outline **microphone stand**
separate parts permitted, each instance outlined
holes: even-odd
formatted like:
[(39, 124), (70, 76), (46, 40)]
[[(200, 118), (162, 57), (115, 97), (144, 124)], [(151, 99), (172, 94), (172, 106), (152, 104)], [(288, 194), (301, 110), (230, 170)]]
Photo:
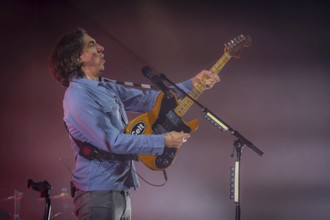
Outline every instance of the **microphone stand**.
[(35, 182), (31, 179), (28, 179), (28, 188), (30, 188), (30, 187), (34, 190), (39, 192), (41, 197), (45, 198), (45, 203), (44, 216), (43, 220), (50, 220), (51, 210), (51, 201), (50, 196), (51, 186), (47, 181), (39, 182)]
[[(235, 220), (241, 220), (240, 192), (240, 164), (242, 152), (243, 147), (246, 146), (250, 148), (260, 156), (264, 154), (261, 150), (248, 140), (242, 135), (231, 127), (219, 117), (211, 111), (180, 88), (163, 74), (160, 74), (161, 79), (166, 81), (192, 100), (196, 104), (201, 107), (203, 113), (205, 113), (204, 117), (212, 124), (216, 127), (223, 132), (228, 132), (233, 135), (236, 139), (233, 144), (236, 151), (236, 155), (235, 168), (231, 170), (231, 176), (235, 178), (231, 178), (231, 196), (230, 194), (231, 199), (234, 199), (235, 206)], [(230, 156), (234, 157), (234, 153)]]

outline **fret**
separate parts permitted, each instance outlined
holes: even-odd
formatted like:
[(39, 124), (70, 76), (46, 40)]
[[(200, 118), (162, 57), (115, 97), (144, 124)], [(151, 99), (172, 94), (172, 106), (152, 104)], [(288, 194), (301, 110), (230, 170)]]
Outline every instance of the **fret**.
[(185, 114), (192, 105), (194, 103), (190, 98), (186, 97), (185, 97), (174, 110), (177, 115), (181, 117)]
[(212, 73), (217, 74), (221, 71), (224, 66), (230, 59), (231, 58), (229, 54), (228, 53), (224, 53), (222, 57), (218, 60), (216, 64), (214, 64), (214, 65), (210, 70)]
[[(178, 105), (174, 110), (175, 113), (180, 117), (182, 117), (189, 109), (193, 104), (194, 102), (187, 96), (182, 99)], [(219, 73), (226, 63), (230, 60), (231, 57), (226, 51), (221, 57), (213, 66), (210, 70), (212, 73), (217, 74)], [(198, 83), (194, 87), (189, 93), (189, 94), (193, 99), (197, 100), (197, 98), (203, 93), (206, 88), (205, 80), (203, 79)]]
[(201, 93), (205, 90), (206, 86), (206, 84), (204, 80), (202, 78), (201, 82), (200, 82), (196, 85), (195, 86), (195, 90), (196, 90), (200, 93)]
[(200, 93), (200, 92), (195, 89), (192, 89), (190, 93), (190, 96), (196, 99), (197, 98), (199, 97)]

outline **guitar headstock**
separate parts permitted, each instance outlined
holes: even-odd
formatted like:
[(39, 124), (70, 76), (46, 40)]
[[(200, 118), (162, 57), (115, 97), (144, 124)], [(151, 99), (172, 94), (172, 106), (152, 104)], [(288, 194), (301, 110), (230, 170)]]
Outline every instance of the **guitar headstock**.
[(244, 47), (250, 47), (252, 43), (252, 41), (251, 37), (247, 35), (247, 36), (246, 36), (242, 34), (239, 35), (225, 44), (225, 48), (224, 51), (228, 53), (231, 57), (239, 58)]

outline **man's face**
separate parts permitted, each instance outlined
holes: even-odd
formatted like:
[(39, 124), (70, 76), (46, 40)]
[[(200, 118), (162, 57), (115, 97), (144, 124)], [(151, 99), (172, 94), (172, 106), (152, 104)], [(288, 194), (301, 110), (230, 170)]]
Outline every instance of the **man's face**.
[(104, 48), (99, 44), (91, 37), (87, 34), (84, 34), (83, 39), (84, 45), (82, 53), (80, 57), (80, 59), (83, 65), (82, 66), (83, 71), (87, 74), (91, 73), (91, 74), (100, 76), (104, 70), (104, 63), (105, 63), (103, 51), (104, 51)]

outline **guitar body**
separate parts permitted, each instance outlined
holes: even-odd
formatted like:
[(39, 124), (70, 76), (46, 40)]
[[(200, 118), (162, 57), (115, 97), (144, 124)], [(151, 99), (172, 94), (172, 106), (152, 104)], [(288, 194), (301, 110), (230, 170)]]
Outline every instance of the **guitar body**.
[[(157, 98), (155, 105), (152, 111), (141, 115), (130, 121), (125, 130), (125, 133), (138, 135), (159, 134), (163, 134), (168, 132), (173, 131), (189, 133), (196, 131), (199, 125), (199, 121), (196, 119), (189, 122), (184, 122), (174, 111), (178, 104), (177, 98), (173, 94), (172, 98), (164, 97), (164, 93), (160, 93)], [(141, 161), (148, 167), (153, 170), (158, 170), (158, 171), (167, 169), (174, 161), (176, 157), (177, 153), (177, 149), (173, 148), (165, 147), (163, 154), (158, 156), (152, 155), (147, 155), (139, 154), (138, 156), (140, 161)]]

